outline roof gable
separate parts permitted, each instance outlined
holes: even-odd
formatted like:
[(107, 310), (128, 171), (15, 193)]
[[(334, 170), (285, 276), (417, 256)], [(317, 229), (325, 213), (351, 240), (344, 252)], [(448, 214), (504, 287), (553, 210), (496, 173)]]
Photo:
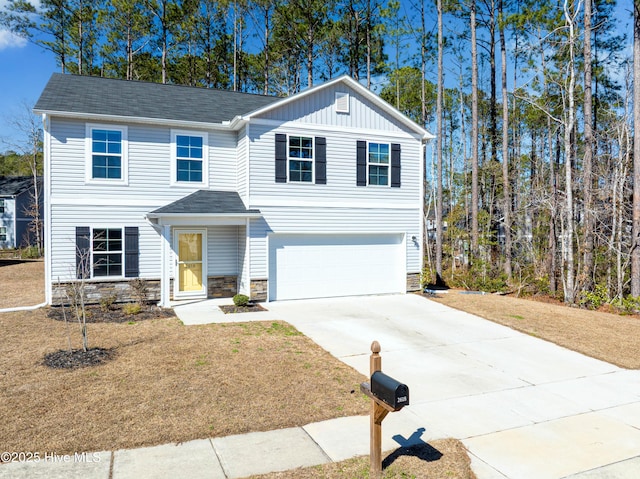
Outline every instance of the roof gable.
[[(326, 123), (332, 118), (337, 122), (333, 126), (346, 127), (380, 129), (381, 121), (370, 117), (374, 115), (385, 119), (393, 129), (409, 132), (424, 139), (433, 139), (433, 135), (403, 114), (377, 95), (347, 75), (335, 79), (265, 106), (244, 116), (243, 119), (248, 120), (259, 118), (268, 118), (283, 121), (302, 119), (306, 116), (311, 122)], [(336, 92), (348, 93), (354, 98), (350, 101), (355, 110), (346, 114), (335, 110)], [(296, 109), (296, 105), (303, 105)]]
[(278, 101), (278, 97), (203, 88), (86, 76), (54, 73), (51, 77), (34, 108), (36, 112), (150, 119), (219, 124)]

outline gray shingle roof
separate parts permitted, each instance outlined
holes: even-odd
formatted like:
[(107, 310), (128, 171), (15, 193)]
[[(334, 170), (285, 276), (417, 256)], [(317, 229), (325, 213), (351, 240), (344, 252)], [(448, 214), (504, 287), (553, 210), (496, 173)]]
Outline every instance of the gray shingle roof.
[[(30, 189), (33, 185), (33, 177), (29, 176), (22, 176), (10, 177), (0, 176), (0, 196), (15, 196)], [(38, 177), (38, 181), (41, 186), (42, 177)]]
[(277, 97), (203, 88), (104, 78), (54, 73), (51, 77), (34, 108), (37, 111), (101, 115), (214, 123), (232, 120), (236, 116), (249, 113), (279, 100)]
[(203, 190), (199, 190), (181, 199), (155, 210), (150, 213), (150, 216), (179, 215), (184, 214), (191, 214), (214, 215), (218, 214), (231, 215), (253, 215), (260, 214), (260, 211), (256, 209), (247, 209), (237, 192)]

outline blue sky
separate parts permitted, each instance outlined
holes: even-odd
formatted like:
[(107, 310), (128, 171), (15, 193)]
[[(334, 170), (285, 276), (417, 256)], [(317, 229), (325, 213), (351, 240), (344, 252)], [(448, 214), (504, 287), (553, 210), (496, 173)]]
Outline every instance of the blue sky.
[[(22, 39), (17, 38), (6, 31), (0, 30), (0, 152), (12, 149), (11, 144), (19, 140), (21, 134), (11, 126), (11, 118), (24, 113), (25, 105), (34, 105), (52, 73), (60, 71), (51, 53)], [(632, 14), (630, 0), (618, 0), (615, 16), (620, 30), (628, 33), (631, 37), (627, 39), (628, 47), (624, 50), (630, 57), (632, 40), (631, 32)], [(0, 0), (0, 10), (7, 4), (7, 0)]]

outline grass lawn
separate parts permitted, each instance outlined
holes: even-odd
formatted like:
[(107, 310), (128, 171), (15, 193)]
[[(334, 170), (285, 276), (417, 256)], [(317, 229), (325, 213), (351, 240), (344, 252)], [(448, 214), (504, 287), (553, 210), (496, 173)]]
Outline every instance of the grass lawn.
[[(175, 317), (116, 323), (88, 323), (89, 347), (111, 348), (115, 357), (101, 365), (72, 370), (52, 369), (43, 365), (44, 354), (67, 348), (71, 336), (73, 349), (81, 346), (79, 325), (50, 319), (45, 309), (0, 314), (0, 443), (6, 451), (54, 452), (58, 454), (137, 447), (297, 426), (336, 417), (368, 414), (369, 402), (359, 391), (359, 385), (366, 378), (333, 357), (287, 323), (276, 321), (185, 326)], [(460, 442), (450, 439), (432, 442), (420, 448), (391, 453), (385, 475), (387, 479), (416, 477), (473, 479), (468, 457)], [(0, 307), (37, 304), (42, 301), (42, 262), (11, 264), (0, 261)], [(317, 478), (354, 479), (368, 476), (368, 457), (264, 477), (306, 479)]]
[(629, 369), (640, 369), (640, 319), (636, 316), (626, 316), (565, 306), (561, 304), (490, 294), (485, 295), (469, 294), (461, 294), (457, 291), (453, 290), (445, 294), (441, 294), (430, 298), (449, 306), (471, 313), (595, 358)]

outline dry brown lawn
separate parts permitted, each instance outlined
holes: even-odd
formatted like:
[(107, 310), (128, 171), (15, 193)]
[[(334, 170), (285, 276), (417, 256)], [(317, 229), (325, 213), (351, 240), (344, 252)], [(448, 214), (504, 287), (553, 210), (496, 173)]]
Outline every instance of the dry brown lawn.
[[(433, 440), (428, 444), (398, 450), (383, 456), (383, 479), (475, 479), (475, 475), (471, 471), (469, 459), (463, 445), (459, 441), (452, 439)], [(337, 463), (332, 463), (306, 468), (251, 477), (251, 479), (360, 479), (369, 478), (369, 457), (359, 457)]]
[[(165, 318), (119, 323), (92, 323), (88, 325), (89, 347), (111, 348), (115, 357), (102, 365), (70, 370), (51, 369), (42, 364), (45, 354), (67, 348), (70, 340), (74, 349), (81, 345), (79, 325), (47, 318), (47, 310), (0, 313), (0, 443), (6, 451), (54, 452), (58, 454), (137, 447), (297, 426), (336, 417), (367, 414), (369, 402), (359, 391), (359, 385), (365, 378), (327, 353), (288, 324), (280, 321), (224, 324), (185, 327), (177, 318)], [(443, 440), (415, 449), (401, 449), (391, 453), (384, 478), (419, 477), (473, 479), (466, 450), (457, 440)], [(0, 308), (36, 304), (43, 301), (42, 262), (8, 263), (0, 263)], [(368, 461), (366, 457), (270, 477), (353, 479), (368, 477)]]
[(30, 306), (39, 304), (45, 301), (44, 288), (44, 264), (42, 260), (24, 260), (0, 259), (0, 309), (21, 306)]
[(453, 290), (430, 298), (457, 309), (471, 313), (584, 354), (629, 369), (640, 369), (640, 318), (577, 308), (537, 300), (494, 295), (462, 294), (458, 291)]

